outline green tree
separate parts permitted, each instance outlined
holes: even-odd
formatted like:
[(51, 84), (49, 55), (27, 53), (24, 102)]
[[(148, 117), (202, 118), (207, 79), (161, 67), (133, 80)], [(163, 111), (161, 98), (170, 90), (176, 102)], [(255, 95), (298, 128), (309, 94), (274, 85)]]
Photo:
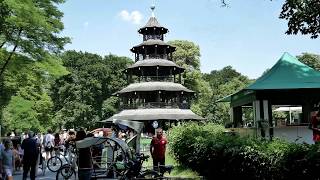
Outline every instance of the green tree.
[(56, 81), (51, 90), (51, 96), (54, 102), (55, 122), (64, 122), (66, 127), (74, 125), (87, 127), (91, 127), (95, 126), (96, 122), (102, 120), (116, 111), (114, 110), (118, 104), (117, 99), (110, 98), (112, 94), (126, 85), (126, 80), (123, 71), (132, 61), (125, 57), (118, 57), (114, 55), (110, 55), (103, 57), (96, 54), (71, 51), (67, 51), (62, 56), (63, 62), (64, 64), (70, 72), (70, 74), (62, 77)]
[(183, 82), (186, 87), (196, 92), (196, 97), (193, 102), (191, 108), (197, 114), (205, 117), (207, 116), (206, 111), (208, 105), (212, 95), (212, 91), (210, 87), (208, 82), (204, 81), (200, 69), (200, 47), (192, 42), (184, 40), (176, 40), (174, 41), (168, 41), (169, 44), (176, 47), (176, 51), (173, 54), (173, 60), (179, 65), (185, 68), (185, 72), (183, 74)]
[[(235, 70), (231, 66), (227, 66), (220, 70), (214, 70), (208, 74), (204, 74), (205, 81), (209, 82), (211, 88), (214, 90), (207, 109), (208, 119), (221, 124), (229, 122), (230, 118), (229, 111), (230, 111), (230, 107), (229, 103), (216, 102), (220, 99), (226, 96), (234, 93), (246, 87), (251, 81), (245, 76)], [(247, 115), (250, 116), (250, 114)]]
[(34, 102), (29, 100), (27, 100), (19, 96), (13, 96), (9, 104), (4, 110), (3, 116), (4, 116), (5, 121), (2, 122), (3, 127), (5, 131), (6, 132), (10, 132), (10, 130), (18, 129), (22, 130), (26, 130), (30, 129), (38, 131), (42, 131), (44, 127), (41, 127), (40, 123), (37, 118), (37, 112), (33, 110)]
[[(48, 92), (51, 81), (60, 76), (68, 73), (65, 68), (61, 65), (61, 61), (55, 57), (51, 56), (47, 56), (44, 60), (36, 62), (29, 58), (19, 55), (15, 55), (6, 72), (6, 77), (2, 83), (1, 88), (5, 91), (0, 91), (0, 105), (4, 108), (0, 112), (4, 114), (1, 115), (1, 122), (4, 127), (4, 131), (8, 131), (14, 129), (24, 130), (30, 128), (34, 130), (41, 131), (45, 128), (53, 126), (52, 117), (52, 112), (53, 104)], [(25, 121), (29, 125), (24, 125)]]
[(43, 59), (47, 53), (58, 52), (63, 49), (64, 45), (69, 42), (69, 38), (59, 36), (59, 32), (63, 31), (63, 24), (61, 20), (63, 13), (59, 11), (57, 5), (64, 2), (63, 0), (0, 0), (0, 15), (1, 13), (0, 24), (0, 49), (3, 48), (11, 52), (1, 59), (0, 77), (1, 77), (15, 53), (23, 54), (31, 57), (35, 60)]
[[(285, 0), (284, 4), (282, 6), (282, 10), (279, 16), (280, 19), (284, 19), (288, 21), (287, 26), (288, 24), (288, 29), (285, 33), (289, 35), (292, 34), (298, 34), (299, 32), (304, 35), (311, 35), (311, 38), (318, 38), (320, 33), (320, 18), (319, 20), (320, 13), (319, 8), (320, 10), (320, 4), (319, 0)], [(225, 0), (221, 0), (222, 5), (223, 7), (227, 7), (229, 3), (229, 2)]]
[(300, 61), (313, 68), (319, 71), (320, 69), (320, 55), (309, 53), (301, 53), (303, 54), (296, 57), (300, 60)]
[(320, 1), (318, 0), (286, 0), (282, 8), (282, 12), (281, 12), (279, 17), (282, 19), (288, 20), (288, 29), (286, 33), (289, 34), (298, 34), (299, 32), (303, 34), (311, 35), (311, 38), (316, 38), (319, 36), (320, 32), (320, 10), (319, 12), (320, 6)]
[(175, 40), (173, 41), (169, 41), (168, 43), (173, 46), (176, 47), (176, 50), (173, 55), (173, 59), (178, 65), (182, 66), (188, 70), (200, 70), (200, 47), (192, 42), (185, 40)]

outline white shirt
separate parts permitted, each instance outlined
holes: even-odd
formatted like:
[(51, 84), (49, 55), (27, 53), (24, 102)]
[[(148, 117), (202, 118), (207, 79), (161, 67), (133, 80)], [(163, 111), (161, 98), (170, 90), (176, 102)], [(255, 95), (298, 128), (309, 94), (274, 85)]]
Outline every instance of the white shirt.
[(51, 147), (55, 146), (54, 145), (54, 136), (51, 134), (46, 134), (44, 138), (44, 146), (45, 146), (50, 142), (51, 143)]

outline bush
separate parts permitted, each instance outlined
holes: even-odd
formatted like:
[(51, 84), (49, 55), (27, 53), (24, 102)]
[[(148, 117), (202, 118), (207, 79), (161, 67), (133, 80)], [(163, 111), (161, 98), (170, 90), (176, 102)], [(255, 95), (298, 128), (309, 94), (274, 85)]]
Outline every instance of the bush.
[(318, 146), (314, 145), (298, 144), (290, 143), (283, 140), (277, 139), (271, 142), (266, 140), (248, 137), (242, 137), (236, 134), (226, 133), (226, 129), (220, 125), (210, 123), (203, 125), (199, 125), (195, 123), (190, 123), (180, 126), (174, 127), (169, 134), (169, 140), (171, 152), (179, 163), (195, 171), (209, 179), (219, 176), (226, 178), (267, 179), (300, 179), (304, 178), (311, 179), (319, 179), (320, 174), (317, 172), (320, 166), (320, 156), (318, 152)]

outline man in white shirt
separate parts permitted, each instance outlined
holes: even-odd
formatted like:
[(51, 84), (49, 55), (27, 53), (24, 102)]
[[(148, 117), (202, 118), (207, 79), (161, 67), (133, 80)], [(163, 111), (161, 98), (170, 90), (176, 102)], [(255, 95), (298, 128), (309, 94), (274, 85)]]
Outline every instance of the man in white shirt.
[(54, 146), (54, 135), (53, 137), (51, 129), (48, 129), (47, 133), (44, 137), (43, 144), (46, 154), (46, 160), (48, 160), (51, 156), (52, 158), (52, 154)]

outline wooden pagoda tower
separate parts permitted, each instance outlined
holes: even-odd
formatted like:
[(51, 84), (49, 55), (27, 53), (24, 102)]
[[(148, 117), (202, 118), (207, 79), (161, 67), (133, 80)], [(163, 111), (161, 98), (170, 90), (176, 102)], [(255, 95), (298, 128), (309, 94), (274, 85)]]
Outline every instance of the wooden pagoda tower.
[(181, 84), (181, 73), (183, 73), (185, 69), (179, 66), (174, 62), (172, 60), (172, 54), (176, 48), (164, 42), (164, 35), (168, 33), (168, 29), (160, 25), (155, 16), (154, 13), (155, 6), (151, 6), (152, 15), (145, 26), (141, 27), (137, 32), (143, 35), (143, 42), (133, 47), (131, 51), (135, 56), (135, 63), (126, 69), (125, 72), (127, 75), (129, 85), (121, 90), (115, 93), (121, 99), (120, 106), (122, 110), (107, 120), (110, 121), (117, 119), (136, 121), (141, 121), (145, 123), (146, 130), (153, 133), (154, 131), (151, 125), (158, 124), (160, 128), (166, 122), (170, 122), (184, 120), (199, 120), (203, 118), (193, 113), (190, 109), (190, 100), (194, 95), (194, 91), (188, 89)]

